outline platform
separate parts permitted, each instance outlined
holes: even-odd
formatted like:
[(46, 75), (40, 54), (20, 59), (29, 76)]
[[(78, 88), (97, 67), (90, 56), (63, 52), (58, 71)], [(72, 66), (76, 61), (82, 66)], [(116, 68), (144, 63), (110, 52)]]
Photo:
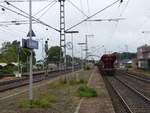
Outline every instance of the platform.
[(106, 88), (103, 80), (102, 77), (99, 72), (97, 68), (95, 67), (92, 73), (91, 78), (89, 81), (89, 84), (87, 84), (95, 88), (98, 93), (98, 97), (94, 98), (86, 99), (85, 98), (81, 99), (81, 100), (77, 108), (75, 113), (115, 113), (110, 97)]

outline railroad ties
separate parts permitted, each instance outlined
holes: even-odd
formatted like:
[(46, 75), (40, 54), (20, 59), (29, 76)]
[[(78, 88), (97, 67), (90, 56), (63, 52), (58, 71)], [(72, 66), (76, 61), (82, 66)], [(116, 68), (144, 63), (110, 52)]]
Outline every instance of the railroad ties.
[[(28, 85), (29, 81), (29, 80), (28, 76), (14, 80), (6, 81), (0, 83), (0, 92), (3, 92), (8, 90), (17, 88), (23, 86)], [(66, 72), (62, 70), (60, 71), (61, 70), (51, 71), (49, 72), (49, 76), (45, 76), (44, 73), (40, 73), (34, 74), (33, 79), (33, 81), (34, 83), (42, 81), (42, 80), (51, 79), (60, 75), (68, 73), (72, 71), (73, 70), (69, 68)], [(79, 69), (74, 69), (77, 70)]]
[(103, 76), (108, 90), (111, 96), (116, 113), (150, 113), (150, 80), (139, 76), (130, 75), (126, 73), (117, 72), (115, 75), (116, 76)]

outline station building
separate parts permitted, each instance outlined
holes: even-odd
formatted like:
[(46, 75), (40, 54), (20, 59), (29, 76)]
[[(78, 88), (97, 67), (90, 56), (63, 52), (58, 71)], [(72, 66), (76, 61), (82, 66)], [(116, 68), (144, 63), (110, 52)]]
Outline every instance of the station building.
[(137, 58), (138, 64), (138, 68), (143, 69), (150, 69), (150, 45), (146, 45), (148, 44), (141, 46), (137, 48)]

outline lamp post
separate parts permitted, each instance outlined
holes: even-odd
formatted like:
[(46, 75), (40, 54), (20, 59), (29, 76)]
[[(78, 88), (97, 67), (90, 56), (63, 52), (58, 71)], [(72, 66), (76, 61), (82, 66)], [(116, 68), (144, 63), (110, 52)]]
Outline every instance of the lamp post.
[(74, 72), (74, 47), (73, 38), (73, 34), (78, 33), (80, 32), (78, 31), (68, 31), (65, 33), (70, 33), (71, 35), (72, 48), (72, 72)]
[(83, 70), (83, 55), (82, 50), (83, 50), (82, 46), (87, 44), (85, 43), (79, 43), (77, 44), (81, 46), (81, 67)]

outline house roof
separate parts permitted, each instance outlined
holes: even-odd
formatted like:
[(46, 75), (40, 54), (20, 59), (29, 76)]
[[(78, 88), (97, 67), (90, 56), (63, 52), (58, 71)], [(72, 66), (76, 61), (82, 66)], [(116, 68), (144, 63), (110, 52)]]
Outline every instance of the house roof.
[(0, 63), (0, 66), (3, 67), (7, 66), (7, 63)]

